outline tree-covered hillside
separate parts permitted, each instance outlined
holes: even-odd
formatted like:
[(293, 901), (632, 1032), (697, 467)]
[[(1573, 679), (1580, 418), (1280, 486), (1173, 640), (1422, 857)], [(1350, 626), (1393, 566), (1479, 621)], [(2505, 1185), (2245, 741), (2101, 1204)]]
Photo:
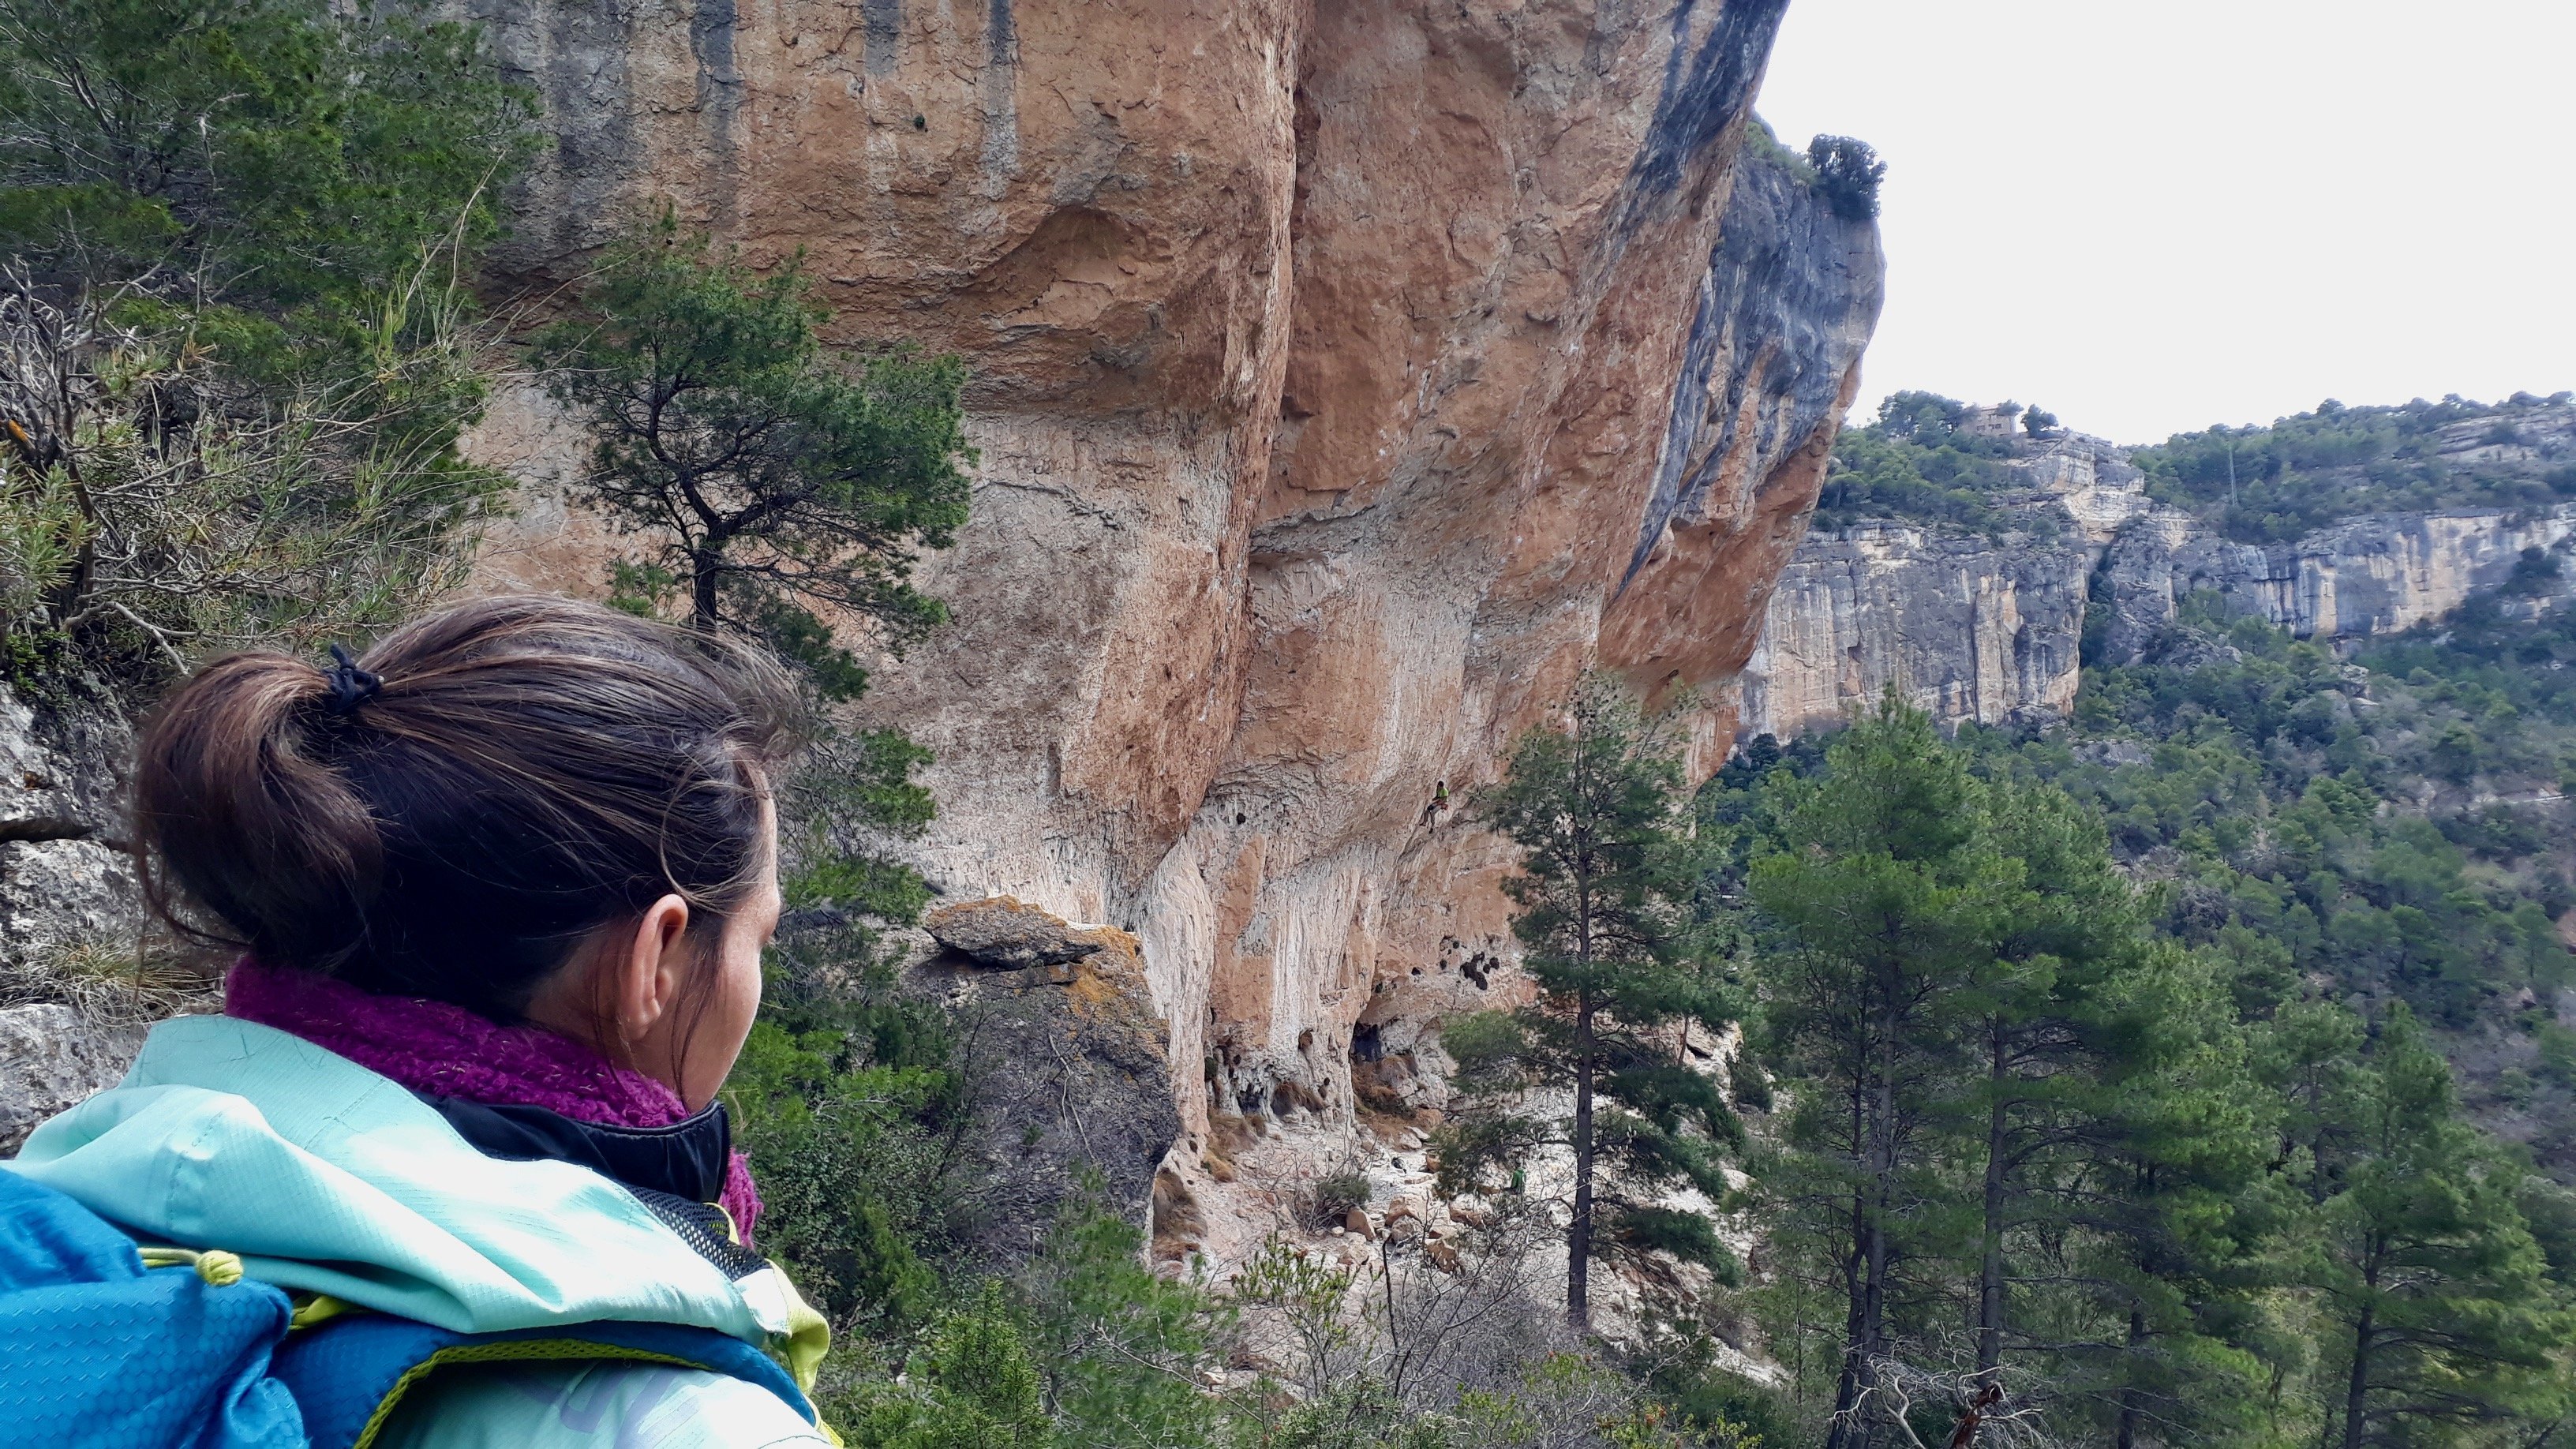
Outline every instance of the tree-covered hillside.
[(2020, 449), (2015, 437), (1967, 428), (1972, 410), (1965, 404), (1930, 393), (1901, 391), (1885, 399), (1874, 422), (1841, 433), (1810, 527), (1830, 532), (1867, 519), (1889, 519), (1993, 537), (2015, 530), (2053, 532), (2065, 522), (2061, 511), (2009, 507), (2028, 500), (2029, 488), (2006, 464)]
[(2542, 399), (2523, 392), (2492, 406), (2449, 395), (2438, 403), (2415, 400), (2399, 406), (2348, 407), (2332, 400), (2266, 427), (2220, 427), (2180, 435), (2131, 455), (2147, 475), (2150, 495), (2196, 514), (2227, 537), (2246, 542), (2282, 542), (2343, 518), (2381, 512), (2540, 507), (2576, 498), (2576, 398), (2564, 391)]
[(2576, 1183), (2576, 1030), (2576, 964), (2559, 923), (2576, 929), (2576, 859), (2565, 792), (2576, 780), (2576, 616), (2516, 617), (2509, 598), (2486, 596), (2443, 623), (2377, 642), (2349, 662), (2252, 619), (2223, 620), (2209, 607), (2191, 609), (2141, 662), (2088, 667), (2070, 725), (2045, 732), (1963, 728), (1962, 741), (1991, 776), (2053, 782), (2100, 810), (2120, 858), (2163, 891), (2162, 925), (2178, 939), (2223, 950), (2264, 991), (2299, 985), (2327, 999), (2410, 1006), (2460, 1067), (2471, 1112), (2501, 1135), (2527, 1144), (2552, 1175)]
[[(2576, 395), (2562, 392), (2543, 399), (2524, 392), (2493, 405), (2452, 397), (2393, 406), (2347, 406), (2334, 401), (2265, 426), (2215, 427), (2130, 451), (2150, 498), (2193, 514), (2214, 532), (2244, 543), (2284, 542), (2340, 520), (2370, 513), (2541, 507), (2576, 499)], [(2009, 463), (2061, 431), (2055, 418), (2041, 409), (1979, 409), (1929, 392), (1899, 392), (1883, 400), (1876, 419), (1841, 434), (1812, 526), (1830, 532), (1866, 519), (1886, 519), (1996, 538), (2010, 532), (2051, 536), (2064, 521)]]
[[(2576, 940), (2576, 820), (2562, 799), (2576, 778), (2576, 618), (2538, 610), (2575, 559), (2533, 550), (2507, 582), (2438, 623), (2371, 641), (2350, 659), (2223, 610), (2215, 597), (2186, 601), (2176, 622), (2133, 658), (2105, 657), (2109, 579), (2097, 576), (2074, 717), (2061, 728), (1962, 731), (1986, 773), (2052, 782), (2099, 808), (2127, 867), (2164, 888), (2166, 927), (2187, 941), (2222, 945), (2254, 968), (2340, 995), (2409, 1002), (2462, 1072), (2467, 1104), (2481, 1122), (2530, 1147), (2561, 1180), (2576, 1180), (2576, 1003), (2568, 946)], [(2576, 498), (2576, 400), (2566, 395), (2355, 408), (2332, 403), (2263, 428), (2214, 428), (2131, 453), (2150, 496), (2242, 541), (2276, 541), (2367, 512), (2546, 507)], [(1844, 434), (1816, 526), (1872, 515), (1992, 534), (2031, 516), (2010, 460), (2033, 447), (2030, 429), (2005, 436), (1975, 410), (1925, 393), (1891, 395), (1873, 423)]]
[[(2566, 1434), (2576, 1250), (2576, 738), (2576, 613), (2559, 602), (2565, 546), (2526, 549), (2509, 578), (2439, 621), (2336, 651), (2192, 594), (2162, 630), (2110, 652), (2115, 570), (2096, 573), (2071, 717), (1938, 735), (1893, 696), (1842, 734), (1750, 742), (1700, 798), (1716, 918), (1738, 925), (1752, 1067), (1736, 1079), (1749, 1122), (1748, 1201), (1763, 1232), (1740, 1303), (1788, 1378), (1784, 1418), (1830, 1449), (1905, 1443), (2542, 1445)], [(2322, 410), (2263, 429), (2213, 430), (2135, 454), (2151, 497), (2243, 542), (2287, 538), (2365, 512), (2554, 506), (2576, 491), (2576, 411), (2565, 398)], [(2033, 538), (2045, 434), (1933, 396), (1900, 394), (1840, 446), (1816, 526), (1880, 517), (2015, 543)]]
[[(1785, 1378), (1787, 1441), (1843, 1449), (1936, 1444), (2467, 1446), (2547, 1443), (2567, 1427), (2576, 1198), (2461, 1117), (2454, 1074), (2400, 991), (2360, 989), (2282, 948), (2207, 898), (2251, 891), (2251, 862), (2203, 842), (2115, 847), (2101, 807), (2119, 788), (2085, 777), (2063, 743), (1981, 734), (1953, 744), (1892, 694), (1846, 733), (1740, 757), (1700, 798), (1712, 916), (1741, 929), (1735, 954), (1756, 1001), (1736, 1092), (1755, 1117), (1746, 1202), (1762, 1234), (1742, 1302)], [(2301, 826), (2365, 855), (2393, 853), (2359, 811)], [(2443, 929), (2510, 937), (2456, 879)], [(2228, 749), (2218, 726), (2194, 741), (2240, 780), (2265, 774), (2260, 752)], [(2355, 938), (2414, 905), (2328, 907)], [(2302, 877), (2317, 897), (2334, 893), (2326, 869)]]

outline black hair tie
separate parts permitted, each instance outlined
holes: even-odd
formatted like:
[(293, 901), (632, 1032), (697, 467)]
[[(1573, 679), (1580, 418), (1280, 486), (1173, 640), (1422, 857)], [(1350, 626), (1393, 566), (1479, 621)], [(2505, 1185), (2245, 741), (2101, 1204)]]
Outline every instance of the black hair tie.
[(359, 704), (374, 696), (381, 690), (383, 681), (379, 675), (359, 668), (343, 646), (335, 643), (329, 648), (334, 664), (322, 673), (332, 693), (325, 705), (327, 712), (335, 716), (344, 716), (353, 712)]

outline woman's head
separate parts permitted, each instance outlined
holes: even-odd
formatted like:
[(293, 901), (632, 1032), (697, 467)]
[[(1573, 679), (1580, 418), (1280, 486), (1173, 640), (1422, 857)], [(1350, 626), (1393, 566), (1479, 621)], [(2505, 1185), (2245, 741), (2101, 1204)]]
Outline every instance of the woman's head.
[(447, 1000), (503, 1021), (531, 1019), (586, 1035), (702, 1102), (714, 1084), (679, 1080), (694, 1044), (718, 1080), (733, 1058), (757, 995), (757, 946), (776, 916), (775, 833), (767, 777), (795, 742), (796, 696), (774, 664), (750, 649), (588, 605), (542, 597), (500, 597), (452, 607), (388, 635), (355, 663), (374, 679), (273, 653), (238, 653), (205, 666), (158, 709), (141, 742), (136, 779), (137, 830), (153, 901), (183, 929), (241, 946), (263, 962), (327, 973), (369, 991)]

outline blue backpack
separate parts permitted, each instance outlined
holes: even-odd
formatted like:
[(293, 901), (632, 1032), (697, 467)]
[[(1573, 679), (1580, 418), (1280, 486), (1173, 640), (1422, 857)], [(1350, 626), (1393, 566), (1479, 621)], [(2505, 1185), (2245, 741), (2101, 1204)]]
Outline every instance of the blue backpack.
[(625, 1360), (707, 1370), (760, 1384), (813, 1421), (815, 1411), (786, 1371), (753, 1346), (713, 1330), (682, 1325), (597, 1322), (474, 1336), (362, 1310), (292, 1329), (293, 1304), (277, 1287), (243, 1277), (239, 1260), (226, 1253), (144, 1248), (72, 1198), (0, 1168), (0, 1422), (29, 1445), (146, 1449), (366, 1449), (403, 1396), (439, 1367), (502, 1361)]

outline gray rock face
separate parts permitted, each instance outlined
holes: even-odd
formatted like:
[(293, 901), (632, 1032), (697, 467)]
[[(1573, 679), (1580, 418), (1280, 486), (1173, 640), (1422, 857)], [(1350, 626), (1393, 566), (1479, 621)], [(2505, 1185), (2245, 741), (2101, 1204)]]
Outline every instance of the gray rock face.
[[(2341, 642), (2402, 630), (2454, 610), (2472, 594), (2509, 581), (2524, 548), (2557, 549), (2576, 541), (2576, 503), (2517, 513), (2494, 510), (2379, 515), (2349, 520), (2286, 545), (2250, 545), (2206, 536), (2181, 514), (2159, 508), (2124, 531), (2108, 551), (2106, 575), (2114, 610), (2107, 644), (2115, 655), (2132, 655), (2173, 618), (2180, 601), (2200, 591), (2217, 594), (2231, 611), (2264, 619), (2301, 637)], [(2563, 570), (2555, 589), (2560, 598), (2576, 590), (2576, 570)]]
[(1741, 506), (1746, 480), (1765, 479), (1821, 434), (1847, 403), (1843, 390), (1872, 332), (1883, 301), (1884, 268), (1875, 228), (1845, 219), (1793, 176), (1757, 154), (1742, 157), (1694, 313), (1658, 475), (1624, 579), (1633, 579), (1674, 531), (1707, 526), (1713, 508)]
[(0, 681), (0, 841), (58, 839), (113, 835), (130, 737), (122, 722), (95, 710), (49, 710), (41, 717), (4, 682)]
[(22, 1000), (30, 993), (26, 976), (46, 958), (70, 948), (132, 942), (142, 927), (139, 883), (123, 846), (119, 808), (129, 736), (122, 723), (102, 711), (71, 709), (37, 712), (0, 683), (0, 985)]
[(2196, 593), (2214, 594), (2224, 608), (2339, 647), (2436, 618), (2512, 578), (2525, 548), (2556, 551), (2565, 562), (2548, 594), (2515, 603), (2532, 612), (2576, 593), (2576, 504), (2517, 511), (2495, 509), (2379, 515), (2350, 519), (2283, 546), (2246, 545), (2208, 534), (2190, 515), (2151, 503), (2124, 452), (2101, 440), (2068, 433), (2030, 444), (2009, 464), (2030, 487), (2007, 505), (2055, 527), (1999, 540), (1883, 521), (1807, 536), (1769, 600), (1762, 637), (1742, 676), (1741, 739), (1835, 726), (1889, 685), (1940, 721), (1991, 724), (2063, 714), (2076, 696), (2086, 608), (2097, 597), (2107, 610), (2101, 644), (2110, 659), (2138, 658)]
[(119, 1080), (139, 1049), (145, 1032), (141, 1026), (102, 1024), (58, 1003), (0, 1008), (0, 1156), (14, 1155), (36, 1125)]
[(1763, 638), (1745, 672), (1742, 736), (1788, 735), (1838, 724), (1891, 685), (1942, 720), (1993, 724), (2068, 709), (2077, 689), (2082, 624), (2095, 549), (2083, 544), (1996, 543), (1894, 524), (1866, 524), (1835, 535), (1810, 535), (1772, 593)]
[(22, 972), (69, 948), (130, 943), (140, 934), (143, 917), (139, 887), (129, 856), (90, 839), (0, 842), (0, 972)]
[(2143, 476), (2123, 451), (2103, 438), (2062, 431), (2039, 441), (2024, 441), (2024, 453), (2007, 465), (2026, 485), (2031, 502), (2063, 509), (2086, 539), (2097, 546), (2111, 542), (2127, 524), (2150, 506), (2143, 489)]
[(143, 1039), (138, 1017), (172, 1009), (178, 998), (164, 989), (146, 993), (66, 967), (65, 956), (86, 949), (115, 953), (136, 947), (144, 925), (139, 883), (122, 839), (120, 804), (129, 734), (123, 722), (103, 710), (34, 709), (0, 683), (0, 1155), (14, 1154), (32, 1127), (120, 1078)]

